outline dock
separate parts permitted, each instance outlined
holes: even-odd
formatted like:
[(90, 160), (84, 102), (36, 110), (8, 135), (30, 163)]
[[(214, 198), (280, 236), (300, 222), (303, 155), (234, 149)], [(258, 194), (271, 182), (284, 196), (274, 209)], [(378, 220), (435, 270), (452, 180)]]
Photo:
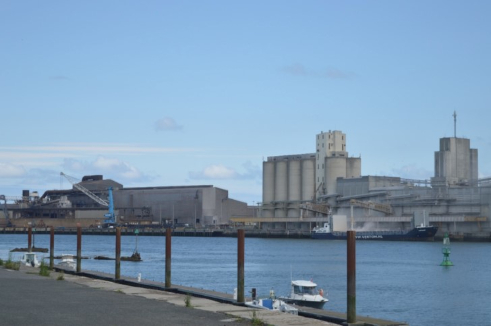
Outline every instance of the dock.
[[(10, 313), (4, 315), (2, 322), (9, 324), (36, 325), (81, 325), (92, 324), (96, 325), (119, 324), (160, 325), (163, 320), (174, 325), (182, 324), (203, 326), (212, 325), (250, 325), (260, 320), (263, 324), (280, 326), (285, 325), (345, 325), (346, 314), (298, 306), (299, 311), (298, 316), (272, 311), (254, 309), (236, 302), (231, 294), (177, 285), (167, 288), (162, 283), (125, 277), (116, 281), (111, 274), (89, 271), (76, 272), (57, 267), (56, 266), (49, 277), (38, 276), (39, 268), (21, 266), (20, 271), (12, 271), (0, 267), (0, 280), (4, 285), (0, 294), (0, 300), (4, 303), (3, 308)], [(406, 326), (404, 323), (361, 316), (357, 316), (357, 325)], [(185, 305), (188, 297), (193, 310)], [(55, 280), (61, 275), (65, 278), (63, 282)]]
[[(115, 280), (113, 275), (107, 273), (87, 271), (79, 273), (59, 268), (55, 268), (55, 270), (83, 277), (89, 279), (112, 283), (110, 287), (118, 285), (122, 285), (136, 289), (145, 289), (155, 291), (162, 294), (168, 293), (172, 293), (183, 296), (190, 295), (193, 302), (198, 300), (209, 300), (210, 306), (220, 305), (216, 311), (227, 311), (227, 314), (231, 314), (239, 318), (246, 318), (254, 314), (268, 325), (346, 325), (346, 313), (342, 313), (326, 310), (316, 309), (307, 307), (295, 306), (298, 310), (298, 316), (293, 316), (288, 314), (254, 309), (236, 302), (231, 294), (209, 290), (183, 286), (173, 284), (171, 288), (165, 288), (164, 284), (159, 282), (144, 280), (139, 281), (135, 278), (124, 277), (119, 280)], [(407, 323), (381, 319), (365, 316), (357, 316), (357, 325), (384, 326), (408, 326)], [(209, 309), (209, 306), (203, 306), (202, 309)], [(247, 302), (252, 298), (246, 298)], [(300, 320), (296, 317), (304, 317)], [(296, 321), (291, 323), (292, 318)]]

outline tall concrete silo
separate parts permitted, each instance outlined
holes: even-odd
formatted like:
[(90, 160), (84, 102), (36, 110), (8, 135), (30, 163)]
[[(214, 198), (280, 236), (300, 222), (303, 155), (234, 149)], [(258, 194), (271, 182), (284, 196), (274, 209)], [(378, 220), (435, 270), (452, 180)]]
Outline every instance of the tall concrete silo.
[(297, 201), (301, 200), (301, 178), (302, 180), (301, 171), (301, 160), (289, 161), (288, 176), (288, 201)]
[(332, 194), (336, 193), (337, 177), (346, 177), (346, 157), (333, 157), (326, 157), (325, 162), (326, 165), (325, 174), (326, 194)]
[(312, 201), (315, 196), (315, 158), (308, 160), (302, 160), (302, 200), (307, 201)]
[(275, 193), (274, 200), (277, 201), (286, 201), (287, 199), (287, 186), (288, 182), (287, 165), (287, 161), (277, 161), (275, 164)]
[(266, 207), (270, 207), (272, 202), (274, 201), (275, 191), (274, 184), (275, 186), (275, 161), (269, 161), (263, 162), (263, 194), (262, 198), (264, 210), (263, 208), (262, 213), (263, 217), (273, 217), (274, 213), (271, 209), (266, 209)]
[(361, 158), (348, 158), (346, 164), (346, 178), (357, 178), (361, 176)]
[(301, 199), (301, 184), (302, 180), (301, 171), (301, 160), (292, 160), (288, 162), (288, 202), (295, 204), (288, 207), (287, 216), (290, 217), (299, 217), (299, 210), (298, 205)]
[[(288, 191), (287, 184), (288, 186), (287, 160), (275, 161), (275, 191), (274, 189), (275, 195), (275, 202), (287, 202), (287, 189)], [(285, 205), (281, 205), (280, 207), (275, 207), (274, 217), (284, 217), (286, 214), (285, 209)]]

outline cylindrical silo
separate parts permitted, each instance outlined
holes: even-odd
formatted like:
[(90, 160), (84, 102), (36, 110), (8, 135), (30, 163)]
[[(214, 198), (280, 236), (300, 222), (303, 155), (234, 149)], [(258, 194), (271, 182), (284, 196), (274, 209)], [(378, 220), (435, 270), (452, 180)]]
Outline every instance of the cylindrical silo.
[(289, 161), (288, 174), (288, 201), (297, 201), (301, 200), (301, 160)]
[(287, 199), (287, 162), (285, 161), (280, 161), (275, 163), (275, 195), (274, 200), (277, 201), (286, 201)]
[(361, 158), (349, 158), (347, 159), (346, 170), (346, 178), (357, 178), (361, 176)]
[(275, 167), (275, 161), (268, 161), (263, 163), (263, 208), (261, 211), (261, 216), (266, 217), (273, 217), (274, 215), (273, 207), (271, 204), (272, 201), (274, 201), (274, 189)]
[(286, 213), (284, 208), (282, 207), (280, 208), (276, 208), (274, 211), (274, 217), (282, 218), (286, 217)]
[(287, 217), (292, 217), (296, 218), (300, 217), (299, 214), (300, 211), (298, 207), (297, 209), (298, 206), (294, 207), (296, 208), (289, 208), (287, 212)]
[(266, 161), (268, 162), (263, 162), (263, 196), (262, 196), (264, 205), (265, 204), (267, 204), (273, 201), (274, 201), (274, 184), (275, 170), (274, 172), (275, 165), (274, 167), (275, 162), (273, 161)]
[(337, 179), (339, 177), (346, 177), (346, 157), (326, 157), (325, 181), (327, 194), (332, 194), (336, 193)]
[(315, 159), (310, 159), (308, 160), (303, 160), (302, 163), (302, 200), (307, 201), (311, 201), (314, 199), (315, 185)]

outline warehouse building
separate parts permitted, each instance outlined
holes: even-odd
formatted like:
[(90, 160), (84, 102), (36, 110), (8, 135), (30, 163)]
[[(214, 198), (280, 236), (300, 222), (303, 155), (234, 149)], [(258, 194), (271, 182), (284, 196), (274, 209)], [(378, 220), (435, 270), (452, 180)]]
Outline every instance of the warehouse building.
[(28, 190), (23, 192), (23, 196), (13, 205), (8, 205), (13, 224), (22, 224), (27, 220), (34, 219), (36, 224), (71, 226), (77, 223), (83, 226), (97, 226), (102, 224), (104, 220), (104, 214), (108, 212), (108, 207), (94, 200), (90, 194), (107, 202), (108, 196), (108, 188), (112, 188), (116, 218), (119, 224), (130, 226), (142, 225), (147, 226), (185, 226), (201, 228), (206, 227), (216, 227), (229, 224), (229, 216), (250, 216), (252, 209), (248, 207), (246, 203), (230, 198), (227, 190), (210, 185), (155, 187), (126, 188), (121, 184), (109, 179), (104, 179), (102, 175), (84, 176), (81, 182), (75, 184), (71, 190), (48, 190), (41, 197), (31, 196)]

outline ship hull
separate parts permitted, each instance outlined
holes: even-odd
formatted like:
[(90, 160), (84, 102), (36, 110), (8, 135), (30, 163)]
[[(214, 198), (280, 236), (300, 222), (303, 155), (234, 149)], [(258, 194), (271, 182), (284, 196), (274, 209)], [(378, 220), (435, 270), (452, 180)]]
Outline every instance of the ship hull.
[[(421, 227), (415, 228), (407, 232), (395, 231), (366, 231), (356, 232), (356, 240), (370, 240), (393, 241), (433, 241), (438, 228), (436, 227), (430, 226), (428, 227)], [(313, 232), (311, 236), (313, 239), (336, 240), (343, 240), (347, 239), (347, 232)]]

